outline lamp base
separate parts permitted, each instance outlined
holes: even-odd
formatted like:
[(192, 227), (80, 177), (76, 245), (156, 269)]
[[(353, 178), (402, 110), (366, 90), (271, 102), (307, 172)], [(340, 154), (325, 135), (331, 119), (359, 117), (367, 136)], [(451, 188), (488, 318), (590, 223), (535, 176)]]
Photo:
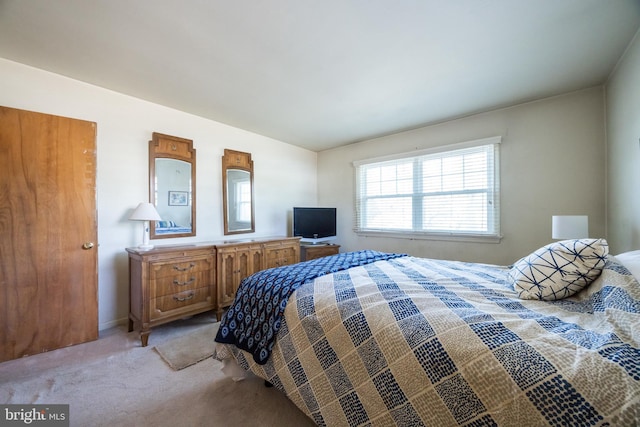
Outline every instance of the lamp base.
[(150, 250), (154, 248), (154, 245), (150, 244), (149, 241), (149, 221), (145, 220), (143, 224), (143, 239), (142, 243), (138, 247), (139, 250), (144, 250), (142, 251)]

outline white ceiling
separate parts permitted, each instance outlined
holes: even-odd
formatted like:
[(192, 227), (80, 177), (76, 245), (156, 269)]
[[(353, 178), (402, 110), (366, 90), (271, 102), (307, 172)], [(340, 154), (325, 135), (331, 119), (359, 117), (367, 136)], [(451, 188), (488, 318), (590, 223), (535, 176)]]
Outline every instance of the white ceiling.
[(316, 151), (476, 113), (604, 83), (640, 26), (640, 0), (271, 0), (267, 1), (185, 0), (0, 0), (0, 56), (5, 58), (225, 123)]

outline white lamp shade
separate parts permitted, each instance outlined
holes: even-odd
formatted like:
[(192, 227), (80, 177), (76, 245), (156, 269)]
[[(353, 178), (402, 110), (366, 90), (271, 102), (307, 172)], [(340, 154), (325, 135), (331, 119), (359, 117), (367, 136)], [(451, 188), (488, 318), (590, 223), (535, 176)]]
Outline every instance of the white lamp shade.
[(141, 202), (130, 216), (129, 219), (132, 220), (149, 221), (156, 220), (161, 220), (161, 218), (154, 206), (150, 203)]
[(584, 215), (562, 215), (558, 216), (552, 216), (552, 239), (573, 239), (588, 238), (588, 216)]

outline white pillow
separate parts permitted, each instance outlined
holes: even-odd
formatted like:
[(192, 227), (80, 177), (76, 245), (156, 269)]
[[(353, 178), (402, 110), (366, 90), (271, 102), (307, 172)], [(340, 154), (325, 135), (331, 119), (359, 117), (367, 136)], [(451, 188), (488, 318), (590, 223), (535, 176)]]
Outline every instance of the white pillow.
[(568, 297), (585, 288), (600, 275), (605, 264), (608, 253), (608, 245), (605, 239), (576, 239), (556, 242), (542, 247), (513, 265), (509, 274), (516, 292), (521, 299), (549, 300), (556, 300)]
[(615, 255), (615, 258), (620, 262), (632, 273), (636, 280), (640, 281), (640, 250), (636, 250)]

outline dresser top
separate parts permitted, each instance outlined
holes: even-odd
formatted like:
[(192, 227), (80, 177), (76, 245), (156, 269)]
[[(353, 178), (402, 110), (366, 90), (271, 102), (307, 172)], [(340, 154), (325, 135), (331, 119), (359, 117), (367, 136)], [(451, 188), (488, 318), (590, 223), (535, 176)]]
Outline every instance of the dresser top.
[(153, 248), (149, 250), (143, 250), (136, 247), (130, 247), (126, 248), (126, 251), (131, 254), (149, 256), (147, 255), (161, 254), (169, 252), (184, 251), (188, 251), (202, 249), (214, 249), (218, 247), (230, 246), (239, 244), (262, 243), (266, 243), (274, 241), (299, 240), (301, 237), (286, 237), (280, 236), (278, 237), (260, 237), (241, 239), (233, 239), (214, 241), (189, 243), (185, 244), (157, 245)]

